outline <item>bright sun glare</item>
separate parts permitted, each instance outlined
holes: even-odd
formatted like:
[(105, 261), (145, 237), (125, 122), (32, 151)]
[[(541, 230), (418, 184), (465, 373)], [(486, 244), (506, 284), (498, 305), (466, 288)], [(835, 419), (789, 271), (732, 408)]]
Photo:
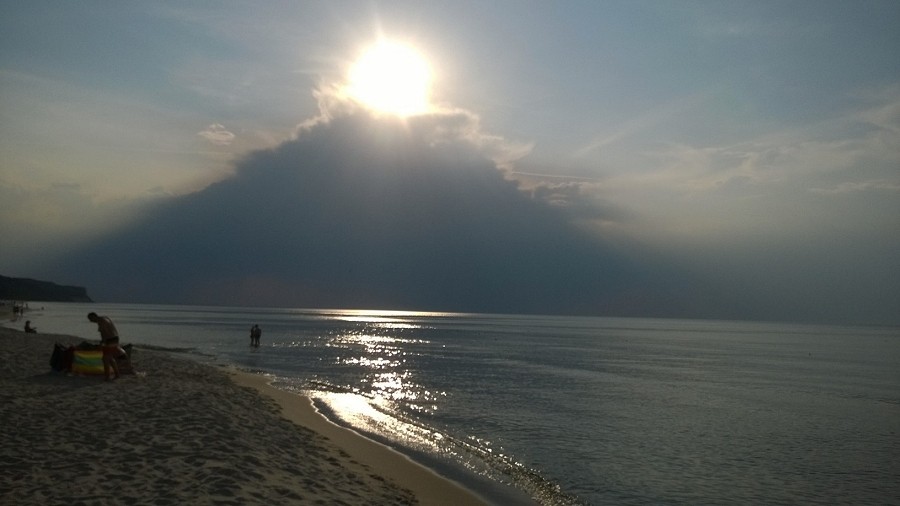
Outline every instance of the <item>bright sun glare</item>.
[(353, 99), (375, 112), (393, 114), (403, 117), (426, 112), (429, 107), (429, 94), (431, 82), (431, 69), (426, 60), (416, 51), (408, 46), (388, 41), (380, 41), (364, 53), (350, 68), (347, 91)]

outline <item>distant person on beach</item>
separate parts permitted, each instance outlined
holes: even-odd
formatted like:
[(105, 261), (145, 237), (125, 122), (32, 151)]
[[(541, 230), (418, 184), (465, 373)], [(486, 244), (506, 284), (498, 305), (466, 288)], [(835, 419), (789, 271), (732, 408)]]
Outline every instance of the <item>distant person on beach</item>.
[(252, 346), (258, 347), (262, 331), (258, 325), (254, 324), (250, 331), (251, 345)]
[(32, 327), (31, 324), (30, 320), (29, 320), (25, 322), (24, 331), (27, 333), (36, 333), (37, 331), (36, 327)]
[(102, 352), (103, 350), (102, 358), (104, 370), (104, 374), (107, 381), (110, 380), (110, 368), (114, 373), (114, 379), (120, 378), (119, 368), (116, 359), (122, 351), (119, 345), (119, 334), (113, 322), (109, 317), (97, 315), (96, 313), (92, 312), (87, 315), (89, 321), (98, 324), (98, 331), (101, 336)]

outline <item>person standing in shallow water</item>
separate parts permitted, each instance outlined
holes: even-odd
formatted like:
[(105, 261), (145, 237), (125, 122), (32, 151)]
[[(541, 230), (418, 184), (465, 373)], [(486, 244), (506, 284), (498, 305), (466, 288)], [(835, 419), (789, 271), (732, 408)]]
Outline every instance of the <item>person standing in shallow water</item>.
[(250, 331), (251, 345), (252, 346), (258, 347), (261, 335), (261, 329), (258, 325), (254, 324)]
[(110, 368), (114, 372), (114, 380), (120, 377), (119, 369), (116, 358), (119, 353), (119, 337), (118, 332), (110, 317), (102, 316), (92, 312), (87, 315), (88, 320), (98, 325), (98, 331), (101, 335), (102, 357), (105, 379), (110, 381)]

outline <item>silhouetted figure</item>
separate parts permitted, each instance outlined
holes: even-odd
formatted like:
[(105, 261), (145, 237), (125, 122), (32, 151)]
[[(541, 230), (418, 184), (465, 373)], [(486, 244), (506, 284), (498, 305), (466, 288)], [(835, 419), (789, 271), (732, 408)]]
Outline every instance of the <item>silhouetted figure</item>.
[(36, 333), (37, 331), (36, 327), (32, 327), (31, 324), (30, 320), (29, 320), (25, 322), (24, 331), (27, 333)]
[(250, 331), (251, 346), (259, 347), (259, 345), (261, 334), (262, 333), (261, 329), (258, 325), (254, 324)]

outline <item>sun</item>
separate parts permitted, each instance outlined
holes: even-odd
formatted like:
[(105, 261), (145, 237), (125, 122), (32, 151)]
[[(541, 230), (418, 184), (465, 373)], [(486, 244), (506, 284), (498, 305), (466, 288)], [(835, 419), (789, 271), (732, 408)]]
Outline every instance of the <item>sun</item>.
[(349, 70), (347, 92), (352, 99), (373, 111), (405, 117), (427, 112), (429, 108), (429, 98), (432, 76), (431, 67), (423, 56), (411, 47), (383, 39), (365, 51)]

